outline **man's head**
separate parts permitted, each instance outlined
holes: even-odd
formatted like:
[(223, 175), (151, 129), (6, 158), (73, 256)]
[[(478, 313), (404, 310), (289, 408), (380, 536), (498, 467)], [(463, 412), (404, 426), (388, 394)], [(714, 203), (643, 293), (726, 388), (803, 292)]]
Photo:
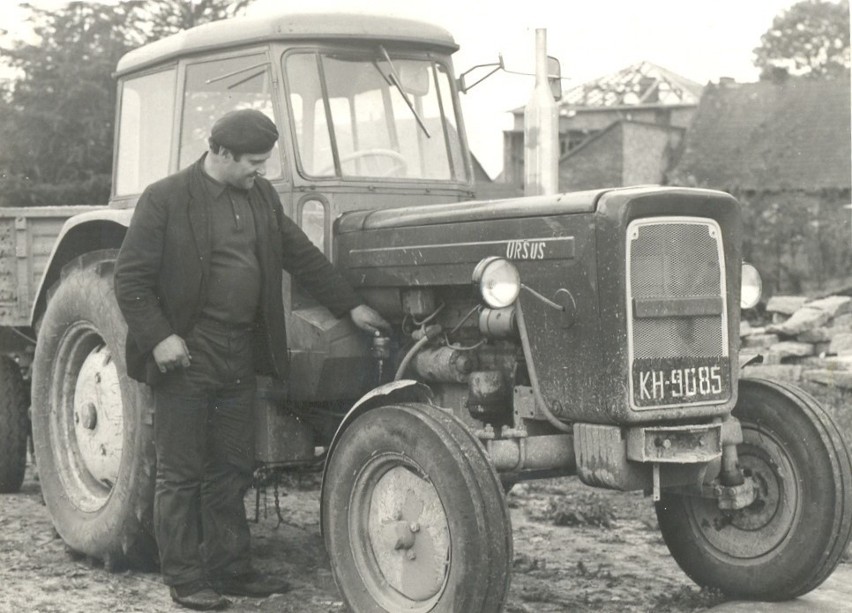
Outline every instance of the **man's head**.
[(228, 113), (213, 124), (209, 141), (210, 151), (206, 167), (216, 179), (241, 189), (249, 189), (253, 186), (255, 177), (265, 173), (265, 164), (279, 135), (274, 123), (262, 112), (250, 109), (243, 109)]

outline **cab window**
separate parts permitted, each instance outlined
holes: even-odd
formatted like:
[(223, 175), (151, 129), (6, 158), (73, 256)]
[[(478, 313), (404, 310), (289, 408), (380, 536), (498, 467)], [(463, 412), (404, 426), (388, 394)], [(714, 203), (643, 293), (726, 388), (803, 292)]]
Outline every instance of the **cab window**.
[(176, 68), (164, 70), (124, 80), (121, 87), (121, 102), (115, 178), (115, 194), (119, 196), (139, 194), (149, 184), (166, 176), (169, 170), (172, 130), (174, 115)]
[(308, 177), (327, 178), (369, 178), (462, 181), (467, 179), (463, 143), (459, 134), (456, 110), (448, 72), (444, 65), (433, 59), (390, 53), (383, 47), (368, 51), (354, 49), (292, 52), (284, 57), (284, 69), (300, 171)]
[[(183, 168), (197, 161), (208, 148), (208, 137), (213, 123), (229, 111), (251, 108), (262, 112), (274, 121), (272, 82), (269, 63), (264, 53), (199, 62), (187, 66), (179, 151), (179, 167)], [(282, 167), (277, 142), (267, 165), (267, 178), (281, 177)]]
[(328, 217), (325, 205), (320, 200), (310, 199), (301, 204), (298, 214), (298, 224), (316, 247), (327, 255), (331, 255), (327, 249), (326, 236), (328, 224)]

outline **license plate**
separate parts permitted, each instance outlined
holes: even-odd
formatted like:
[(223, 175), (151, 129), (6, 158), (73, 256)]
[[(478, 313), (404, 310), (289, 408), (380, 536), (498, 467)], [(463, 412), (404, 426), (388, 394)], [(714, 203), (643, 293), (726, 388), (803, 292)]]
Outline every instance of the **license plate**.
[(634, 405), (638, 407), (648, 407), (665, 405), (702, 403), (727, 400), (730, 396), (730, 369), (728, 357), (716, 358), (650, 358), (634, 360), (632, 373)]

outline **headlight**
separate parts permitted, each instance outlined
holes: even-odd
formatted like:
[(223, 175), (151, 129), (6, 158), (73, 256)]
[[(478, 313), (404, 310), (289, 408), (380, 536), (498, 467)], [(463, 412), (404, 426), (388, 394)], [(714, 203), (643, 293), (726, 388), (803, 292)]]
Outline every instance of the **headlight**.
[(762, 281), (759, 273), (755, 267), (749, 264), (744, 263), (742, 266), (741, 285), (741, 298), (740, 305), (742, 309), (748, 309), (754, 307), (759, 302), (762, 292)]
[(511, 262), (499, 256), (493, 256), (484, 259), (478, 263), (473, 273), (473, 283), (477, 285), (483, 300), (488, 306), (495, 309), (507, 307), (514, 303), (519, 294), (521, 286), (519, 272)]

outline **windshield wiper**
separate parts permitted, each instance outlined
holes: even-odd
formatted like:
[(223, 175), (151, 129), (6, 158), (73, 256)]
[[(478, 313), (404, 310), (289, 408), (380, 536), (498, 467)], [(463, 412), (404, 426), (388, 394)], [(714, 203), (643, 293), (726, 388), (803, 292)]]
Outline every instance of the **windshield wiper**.
[(227, 89), (232, 89), (247, 81), (252, 79), (264, 73), (269, 63), (267, 60), (254, 65), (241, 68), (229, 73), (210, 78), (204, 82), (208, 85), (253, 70), (260, 68), (263, 69), (239, 81), (228, 86)]
[(379, 45), (379, 47), (389, 65), (391, 71), (388, 77), (402, 97), (411, 111), (420, 127), (428, 138), (432, 138), (423, 120), (401, 85), (401, 80), (398, 75), (396, 68), (387, 51), (383, 45)]

